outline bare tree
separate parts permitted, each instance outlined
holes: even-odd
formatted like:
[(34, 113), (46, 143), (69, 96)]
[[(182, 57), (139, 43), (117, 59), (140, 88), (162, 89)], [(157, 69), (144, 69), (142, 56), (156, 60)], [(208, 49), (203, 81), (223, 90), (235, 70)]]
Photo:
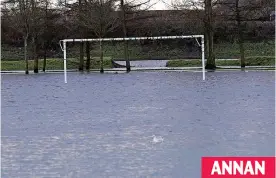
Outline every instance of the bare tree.
[(82, 42), (80, 42), (80, 49), (79, 47), (80, 52), (80, 56), (79, 67), (79, 71), (83, 71), (84, 61), (84, 43)]
[(44, 27), (43, 31), (44, 29), (43, 36), (43, 48), (44, 52), (43, 57), (43, 72), (45, 72), (46, 68), (46, 61), (47, 55), (48, 39), (48, 34), (47, 36), (49, 28), (47, 27), (49, 26), (48, 19), (48, 15), (49, 7), (50, 3), (49, 0), (44, 0)]
[[(119, 26), (118, 22), (119, 18), (117, 13), (115, 10), (115, 5), (117, 0), (87, 0), (85, 3), (85, 7), (82, 13), (81, 19), (80, 23), (89, 31), (91, 30), (98, 38), (104, 38), (108, 33), (113, 31)], [(103, 43), (104, 42), (100, 41), (100, 61), (101, 65), (100, 70), (102, 74), (104, 72), (103, 65)]]
[(237, 26), (238, 34), (238, 40), (240, 52), (240, 62), (241, 68), (244, 68), (245, 66), (245, 61), (244, 46), (243, 33), (242, 29), (241, 18), (239, 6), (240, 0), (235, 0), (235, 14)]
[(91, 58), (90, 53), (90, 43), (88, 40), (86, 43), (86, 59), (87, 57), (86, 64), (86, 70), (89, 71), (90, 69)]
[[(84, 61), (84, 44), (82, 41), (80, 44), (80, 56), (79, 67), (79, 71), (83, 71)], [(78, 0), (79, 4), (78, 3), (79, 10), (78, 14), (79, 18), (79, 21), (81, 22), (83, 17), (82, 12), (83, 14), (83, 2), (82, 0)], [(78, 26), (80, 28), (78, 29), (80, 38), (84, 37), (83, 36), (83, 27), (81, 23), (80, 22)]]
[(241, 68), (244, 68), (246, 63), (245, 62), (245, 58), (244, 39), (244, 32), (245, 28), (244, 27), (246, 23), (246, 22), (259, 21), (264, 21), (268, 20), (264, 17), (268, 15), (269, 8), (267, 8), (268, 3), (269, 4), (273, 4), (274, 3), (270, 0), (253, 0), (249, 1), (243, 0), (235, 0), (234, 2), (230, 0), (221, 0), (217, 2), (218, 7), (217, 8), (220, 12), (221, 10), (220, 16), (222, 16), (224, 20), (229, 21), (235, 21), (236, 23), (237, 37), (239, 46), (240, 56), (240, 64)]
[[(128, 31), (127, 26), (128, 28), (128, 22), (130, 22), (131, 20), (132, 23), (139, 19), (142, 17), (139, 18), (138, 19), (136, 15), (139, 13), (140, 15), (142, 12), (147, 10), (155, 4), (150, 4), (150, 0), (145, 0), (140, 2), (136, 2), (132, 1), (126, 2), (126, 0), (120, 0), (121, 21), (123, 33), (123, 37), (126, 38), (128, 37)], [(124, 58), (126, 62), (126, 68), (127, 72), (130, 72), (131, 70), (130, 64), (128, 51), (129, 47), (129, 44), (127, 40), (124, 40)], [(145, 16), (141, 19), (146, 19)]]
[[(86, 70), (89, 71), (90, 71), (91, 56), (90, 53), (90, 43), (88, 40), (86, 43)], [(89, 32), (89, 27), (88, 26), (84, 27), (86, 28), (86, 33), (88, 36)], [(87, 0), (85, 0), (85, 4), (87, 7), (88, 4)]]
[(244, 47), (243, 42), (244, 44), (243, 34), (241, 14), (241, 0), (230, 1), (228, 0), (220, 0), (222, 1), (218, 2), (218, 8), (217, 6), (218, 12), (223, 11), (219, 15), (225, 18), (225, 16), (227, 20), (233, 19), (236, 23), (237, 34), (239, 47), (240, 55), (240, 62), (241, 68), (244, 68), (245, 66), (245, 60)]
[[(28, 50), (27, 52), (28, 41), (30, 28), (29, 23), (30, 23), (29, 14), (29, 4), (28, 0), (24, 0), (20, 1), (20, 15), (22, 19), (23, 23), (23, 31), (22, 29), (24, 36), (23, 34), (24, 42), (24, 50), (25, 66), (25, 74), (29, 74), (28, 59)], [(19, 23), (20, 25), (20, 22)]]
[(207, 44), (207, 48), (208, 54), (206, 66), (205, 68), (208, 69), (215, 69), (216, 67), (215, 61), (214, 48), (214, 38), (213, 21), (212, 4), (212, 0), (205, 0), (205, 12), (206, 16), (205, 25), (205, 32), (207, 39), (206, 38)]
[(39, 2), (35, 0), (30, 0), (31, 2), (31, 14), (30, 12), (31, 17), (30, 26), (31, 26), (30, 30), (31, 34), (32, 54), (32, 58), (34, 62), (34, 73), (38, 73), (38, 39), (40, 35), (42, 30), (41, 27), (42, 20), (40, 8), (37, 6), (39, 6)]
[(9, 0), (4, 2), (5, 7), (7, 7), (7, 11), (9, 11), (10, 12), (8, 16), (7, 16), (11, 22), (10, 24), (11, 24), (21, 33), (24, 40), (24, 51), (25, 69), (25, 74), (29, 74), (28, 55), (28, 42), (30, 34), (30, 24), (31, 18), (30, 20), (31, 14), (31, 5), (30, 0), (19, 0), (9, 1)]
[[(125, 35), (122, 37), (126, 38), (128, 36), (127, 34), (126, 13), (125, 7), (124, 0), (120, 0), (121, 14), (122, 27), (123, 31), (123, 35)], [(127, 72), (130, 72), (131, 68), (130, 70), (130, 64), (128, 52), (128, 41), (124, 40), (124, 57), (126, 61), (126, 68)]]
[[(204, 30), (206, 43), (207, 61), (205, 68), (208, 69), (215, 69), (216, 67), (214, 49), (214, 16), (213, 9), (216, 5), (219, 0), (179, 0), (175, 2), (171, 5), (171, 6), (177, 9), (189, 9), (198, 12), (198, 20), (203, 20), (204, 24)], [(205, 14), (204, 17), (201, 16), (203, 9)]]

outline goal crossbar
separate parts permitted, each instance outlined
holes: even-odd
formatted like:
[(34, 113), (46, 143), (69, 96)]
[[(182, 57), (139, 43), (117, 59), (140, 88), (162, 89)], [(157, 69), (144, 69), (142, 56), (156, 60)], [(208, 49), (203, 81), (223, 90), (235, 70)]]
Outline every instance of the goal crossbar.
[[(111, 41), (118, 41), (145, 40), (157, 40), (176, 39), (182, 39), (195, 38), (199, 46), (201, 47), (202, 67), (203, 80), (205, 80), (205, 61), (204, 42), (204, 35), (188, 35), (186, 36), (161, 36), (143, 37), (136, 37), (118, 38), (101, 38), (83, 39), (66, 39), (60, 40), (60, 46), (64, 54), (64, 82), (67, 83), (67, 74), (66, 55), (66, 43), (69, 42), (92, 42)], [(201, 45), (198, 41), (197, 38), (200, 38), (201, 40)]]

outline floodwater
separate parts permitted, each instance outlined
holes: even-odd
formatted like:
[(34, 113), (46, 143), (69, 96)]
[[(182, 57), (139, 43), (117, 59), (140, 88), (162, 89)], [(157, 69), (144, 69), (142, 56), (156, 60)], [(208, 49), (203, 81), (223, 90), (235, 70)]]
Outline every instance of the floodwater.
[[(130, 65), (134, 67), (165, 67), (168, 61), (169, 60), (144, 60), (142, 61), (130, 61)], [(125, 61), (114, 61), (117, 63), (121, 65), (124, 65), (125, 67), (126, 63)]]
[[(78, 178), (127, 177), (147, 177), (200, 178), (201, 163), (201, 156), (273, 156), (275, 148), (275, 118), (274, 87), (275, 77), (274, 72), (266, 71), (209, 72), (206, 76), (206, 81), (202, 81), (202, 74), (198, 72), (136, 72), (117, 74), (106, 74), (92, 73), (88, 74), (72, 73), (68, 74), (68, 84), (63, 84), (63, 74), (15, 75), (2, 75), (2, 177), (9, 178), (55, 177)], [(162, 142), (153, 143), (153, 135), (163, 138)]]

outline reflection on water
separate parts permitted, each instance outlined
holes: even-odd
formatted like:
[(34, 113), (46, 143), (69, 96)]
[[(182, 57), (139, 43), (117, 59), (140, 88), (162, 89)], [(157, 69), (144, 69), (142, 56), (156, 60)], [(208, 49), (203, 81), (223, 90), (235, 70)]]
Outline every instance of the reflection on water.
[[(15, 75), (2, 75), (2, 177), (70, 177), (74, 178), (97, 177), (182, 177), (196, 178), (200, 176), (200, 157), (205, 156), (253, 155), (262, 156), (274, 155), (274, 121), (274, 72), (248, 72), (223, 72), (207, 73), (206, 81), (201, 80), (201, 73), (183, 72), (132, 72), (128, 74), (88, 74), (70, 73), (68, 77), (68, 84), (63, 84), (63, 74)], [(153, 143), (153, 135), (163, 138), (163, 142)]]

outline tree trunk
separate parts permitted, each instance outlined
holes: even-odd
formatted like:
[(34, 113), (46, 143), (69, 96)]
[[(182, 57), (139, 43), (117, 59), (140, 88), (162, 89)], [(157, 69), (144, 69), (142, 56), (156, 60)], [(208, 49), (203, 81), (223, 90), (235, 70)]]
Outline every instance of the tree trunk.
[(129, 45), (128, 41), (125, 40), (124, 43), (124, 57), (126, 61), (126, 68), (127, 72), (130, 72), (131, 71), (129, 58), (128, 49), (128, 43)]
[[(125, 9), (124, 0), (119, 1), (121, 2), (122, 18), (122, 25), (124, 38), (128, 37), (127, 36), (126, 18), (126, 14)], [(126, 61), (126, 68), (127, 72), (130, 72), (131, 71), (129, 59), (128, 52), (128, 41), (124, 40), (124, 58)]]
[(103, 48), (102, 41), (100, 41), (100, 73), (104, 73), (103, 64)]
[(38, 62), (37, 47), (37, 41), (35, 37), (33, 37), (33, 53), (34, 67), (34, 73), (38, 73)]
[(86, 65), (86, 70), (89, 71), (90, 69), (90, 59), (91, 61), (90, 56), (90, 44), (87, 40), (86, 45), (86, 58), (87, 56)]
[(25, 74), (29, 74), (28, 64), (28, 60), (27, 47), (27, 38), (29, 37), (24, 37), (24, 53), (25, 67)]
[(235, 6), (236, 16), (237, 27), (238, 33), (238, 39), (240, 54), (240, 62), (241, 68), (245, 68), (245, 60), (244, 47), (243, 42), (244, 44), (243, 35), (241, 20), (240, 13), (239, 4), (239, 0), (236, 0)]
[(240, 54), (240, 58), (241, 62), (240, 60), (241, 68), (245, 68), (245, 57), (244, 50), (245, 52), (244, 47), (243, 42), (244, 44), (243, 40), (243, 36), (241, 31), (239, 34), (239, 42)]
[(207, 17), (205, 24), (205, 32), (207, 39), (206, 37), (207, 47), (207, 53), (208, 51), (207, 58), (207, 63), (205, 67), (207, 69), (216, 69), (215, 59), (213, 43), (213, 34), (214, 36), (213, 27), (212, 10), (212, 0), (205, 0), (205, 7), (206, 19)]
[(46, 62), (47, 54), (46, 56), (47, 52), (46, 44), (44, 42), (44, 53), (43, 66), (43, 72), (47, 71), (46, 70)]
[[(84, 43), (82, 42), (80, 42), (80, 54), (79, 67), (79, 71), (81, 71), (82, 73), (84, 66)], [(78, 0), (79, 9), (78, 16), (78, 20), (81, 22), (82, 22), (81, 13), (82, 15), (82, 0)], [(81, 24), (80, 22), (78, 26), (79, 34), (80, 38), (82, 38), (83, 34), (83, 33)]]
[(80, 56), (79, 67), (79, 71), (83, 71), (84, 61), (84, 44), (82, 41), (80, 44)]
[(46, 0), (45, 3), (46, 3), (45, 6), (45, 22), (44, 26), (45, 24), (44, 33), (44, 46), (43, 44), (44, 49), (44, 53), (43, 66), (43, 72), (47, 71), (46, 70), (46, 66), (47, 50), (47, 43), (48, 39), (46, 33), (47, 35), (48, 25), (48, 7), (49, 3), (48, 5), (48, 0)]
[(38, 63), (37, 46), (37, 29), (36, 29), (37, 27), (35, 23), (37, 15), (36, 2), (35, 0), (31, 0), (31, 28), (30, 32), (31, 30), (32, 42), (32, 59), (34, 63), (33, 66), (34, 73), (38, 73)]

